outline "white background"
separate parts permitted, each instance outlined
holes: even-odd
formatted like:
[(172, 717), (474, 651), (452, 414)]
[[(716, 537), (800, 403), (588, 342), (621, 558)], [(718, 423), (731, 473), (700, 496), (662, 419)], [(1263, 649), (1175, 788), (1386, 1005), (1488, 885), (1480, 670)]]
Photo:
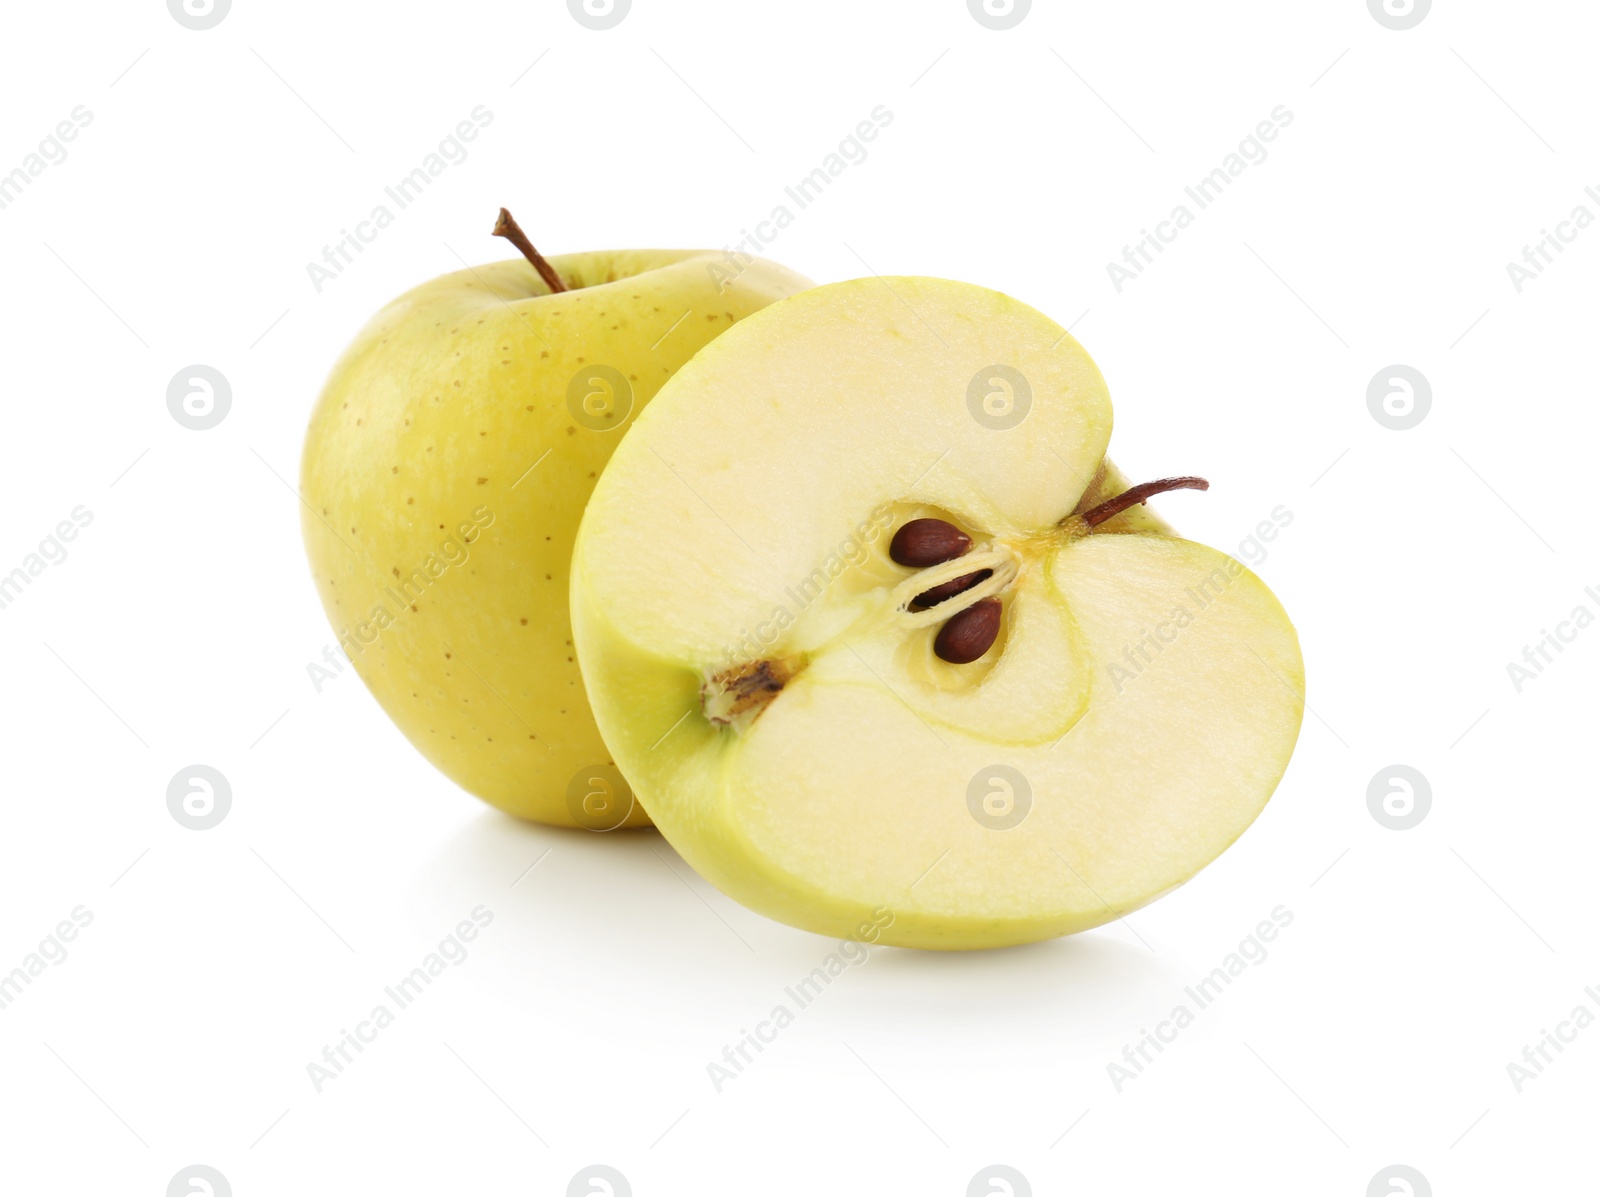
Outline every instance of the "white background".
[[(1386, 1165), (1410, 1164), (1438, 1194), (1569, 1191), (1591, 1173), (1600, 1030), (1588, 1029), (1518, 1094), (1506, 1068), (1600, 984), (1595, 908), (1594, 670), (1600, 631), (1587, 630), (1518, 694), (1505, 667), (1600, 585), (1593, 540), (1597, 230), (1586, 230), (1519, 295), (1505, 268), (1600, 183), (1593, 115), (1594, 6), (1443, 1), (1412, 30), (1385, 29), (1360, 1), (1135, 4), (1042, 1), (1011, 31), (985, 29), (959, 0), (770, 4), (641, 0), (615, 29), (590, 31), (556, 1), (453, 4), (237, 0), (215, 29), (187, 30), (158, 1), (6, 5), (0, 43), (0, 174), (82, 104), (93, 121), (0, 215), (6, 384), (0, 574), (17, 566), (78, 505), (94, 520), (0, 617), (6, 774), (0, 857), (0, 973), (17, 966), (79, 905), (94, 920), (0, 1016), (0, 1190), (160, 1195), (186, 1164), (216, 1167), (236, 1194), (561, 1193), (584, 1165), (610, 1163), (638, 1193), (959, 1193), (996, 1161), (1020, 1170), (1035, 1192), (1362, 1193)], [(655, 833), (602, 836), (517, 825), (457, 789), (416, 755), (349, 671), (316, 693), (305, 669), (332, 639), (305, 565), (293, 482), (308, 412), (339, 349), (383, 302), (430, 276), (510, 253), (487, 232), (506, 203), (545, 250), (733, 244), (879, 104), (893, 123), (766, 252), (820, 282), (892, 272), (951, 276), (1008, 291), (1070, 325), (1106, 373), (1119, 421), (1111, 452), (1133, 478), (1201, 472), (1214, 489), (1158, 504), (1189, 536), (1231, 550), (1280, 504), (1294, 517), (1258, 568), (1296, 620), (1306, 656), (1309, 710), (1289, 774), (1256, 826), (1193, 883), (1123, 923), (1060, 942), (972, 955), (873, 949), (719, 1094), (706, 1070), (834, 946), (746, 911), (698, 880)], [(495, 915), (470, 952), (319, 1095), (306, 1068), (479, 903)], [(455, 165), (319, 295), (305, 269), (479, 104), (495, 119)], [(1270, 149), (1120, 294), (1106, 268), (1280, 104), (1294, 115)], [(1106, 1070), (1280, 904), (1294, 921), (1244, 975), (1120, 1093)], [(226, 774), (234, 804), (221, 826), (195, 833), (167, 814), (168, 779), (198, 761)], [(234, 403), (219, 427), (195, 433), (167, 413), (167, 382), (194, 362), (225, 374)], [(1368, 781), (1398, 762), (1427, 776), (1433, 807), (1414, 830), (1386, 830), (1367, 810)], [(1398, 362), (1427, 376), (1432, 410), (1409, 432), (1386, 429), (1367, 410), (1368, 380)]]

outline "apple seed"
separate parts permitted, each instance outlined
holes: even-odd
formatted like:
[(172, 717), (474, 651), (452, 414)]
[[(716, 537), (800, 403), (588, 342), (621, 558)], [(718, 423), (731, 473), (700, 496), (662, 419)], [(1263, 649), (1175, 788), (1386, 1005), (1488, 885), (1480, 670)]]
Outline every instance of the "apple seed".
[(896, 533), (891, 543), (889, 552), (892, 560), (898, 564), (911, 567), (926, 567), (939, 564), (964, 555), (971, 548), (971, 538), (949, 522), (934, 518), (920, 518), (904, 524)]
[(936, 605), (967, 590), (992, 576), (993, 569), (985, 569), (961, 576), (923, 591), (914, 597), (909, 605), (911, 611), (919, 611)]
[(1001, 601), (992, 597), (982, 600), (955, 615), (941, 627), (934, 641), (934, 652), (941, 659), (958, 665), (975, 661), (984, 655), (993, 644), (998, 635), (1002, 610)]

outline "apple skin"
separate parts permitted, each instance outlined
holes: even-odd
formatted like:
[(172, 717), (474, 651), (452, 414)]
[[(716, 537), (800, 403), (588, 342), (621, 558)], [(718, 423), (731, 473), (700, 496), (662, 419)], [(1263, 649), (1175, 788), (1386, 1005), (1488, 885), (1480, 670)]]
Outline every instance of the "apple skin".
[[(397, 298), (370, 321), (335, 364), (311, 418), (302, 461), (303, 533), (316, 585), (341, 646), (380, 705), (421, 754), (464, 789), (512, 815), (549, 824), (609, 829), (611, 817), (574, 810), (568, 791), (593, 772), (600, 790), (623, 789), (591, 715), (574, 653), (568, 613), (569, 566), (576, 529), (590, 493), (626, 426), (684, 362), (738, 320), (811, 284), (775, 263), (755, 259), (729, 282), (724, 255), (710, 251), (640, 250), (561, 255), (549, 259), (570, 290), (552, 295), (527, 261), (504, 261), (441, 276)], [(631, 392), (631, 410), (595, 429), (576, 419), (568, 394), (606, 393), (607, 384), (574, 377), (598, 366), (617, 371)], [(649, 818), (625, 791), (613, 798), (626, 826), (649, 826)]]

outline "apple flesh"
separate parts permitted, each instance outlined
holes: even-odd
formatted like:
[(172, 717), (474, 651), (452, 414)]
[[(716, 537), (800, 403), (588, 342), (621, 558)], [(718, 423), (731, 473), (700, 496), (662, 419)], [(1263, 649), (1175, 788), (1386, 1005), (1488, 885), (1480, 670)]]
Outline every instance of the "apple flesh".
[[(1055, 323), (1017, 300), (981, 288), (933, 279), (899, 278), (822, 286), (776, 304), (717, 339), (670, 381), (618, 450), (593, 494), (574, 549), (572, 607), (578, 654), (600, 729), (642, 804), (684, 859), (730, 896), (774, 918), (833, 937), (890, 917), (882, 941), (931, 949), (1000, 946), (1076, 932), (1118, 917), (1177, 886), (1222, 852), (1258, 815), (1285, 770), (1300, 727), (1304, 673), (1294, 628), (1267, 586), (1228, 555), (1180, 538), (1142, 506), (1090, 527), (1082, 513), (1128, 487), (1105, 457), (1112, 414), (1103, 378), (1085, 351)], [(972, 539), (967, 553), (925, 568), (897, 565), (888, 552), (895, 530), (918, 518), (944, 519)], [(934, 644), (955, 614), (985, 600), (1001, 604), (994, 643), (970, 664), (940, 659)], [(911, 600), (933, 587), (984, 569), (989, 576), (923, 611)]]
[(810, 284), (771, 262), (755, 261), (725, 287), (722, 254), (644, 249), (556, 256), (550, 261), (570, 289), (554, 295), (526, 261), (506, 261), (445, 275), (398, 298), (373, 318), (336, 364), (311, 419), (302, 466), (303, 530), (315, 580), (340, 644), (379, 703), (422, 754), (466, 790), (515, 815), (548, 823), (603, 828), (649, 822), (622, 786), (589, 711), (575, 658), (567, 612), (568, 568), (574, 535), (588, 495), (623, 431), (667, 379), (700, 348), (745, 316)]

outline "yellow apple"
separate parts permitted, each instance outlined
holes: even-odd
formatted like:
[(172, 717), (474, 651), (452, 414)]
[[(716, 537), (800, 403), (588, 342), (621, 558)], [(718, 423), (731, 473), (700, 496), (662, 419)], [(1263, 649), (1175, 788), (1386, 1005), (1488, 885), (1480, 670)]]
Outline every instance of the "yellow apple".
[(572, 611), (579, 658), (602, 734), (664, 837), (708, 880), (755, 910), (821, 934), (927, 948), (970, 948), (1020, 943), (1079, 931), (1118, 917), (1180, 885), (1230, 845), (1262, 810), (1287, 766), (1301, 722), (1304, 680), (1297, 634), (1264, 582), (1228, 555), (1178, 536), (1138, 504), (1159, 490), (1206, 484), (1188, 477), (1131, 487), (1105, 456), (1113, 421), (1105, 382), (1087, 352), (1060, 327), (1024, 303), (982, 288), (935, 279), (887, 278), (820, 286), (775, 304), (712, 343), (671, 380), (614, 455), (586, 510), (574, 552)]
[(302, 465), (303, 531), (315, 580), (340, 644), (381, 706), (424, 756), (466, 790), (517, 817), (596, 830), (649, 823), (620, 778), (595, 726), (577, 667), (568, 617), (568, 567), (576, 529), (591, 489), (625, 430), (666, 381), (701, 348), (743, 317), (810, 284), (802, 276), (760, 259), (730, 271), (725, 255), (708, 251), (641, 250), (574, 254), (549, 259), (568, 289), (554, 294), (528, 261), (505, 261), (448, 274), (406, 293), (377, 314), (338, 360), (311, 418)]

